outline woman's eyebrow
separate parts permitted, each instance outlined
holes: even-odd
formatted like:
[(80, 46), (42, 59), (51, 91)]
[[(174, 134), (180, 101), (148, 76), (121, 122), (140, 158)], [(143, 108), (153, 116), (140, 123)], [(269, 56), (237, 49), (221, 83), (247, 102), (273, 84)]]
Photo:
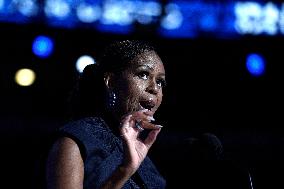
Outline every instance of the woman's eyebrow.
[(137, 64), (137, 68), (143, 67), (147, 67), (149, 69), (154, 70), (154, 68), (148, 65), (142, 64), (138, 65)]
[[(141, 64), (136, 66), (138, 68), (142, 67), (146, 67), (146, 68), (151, 70), (152, 71), (155, 69), (151, 66), (143, 64)], [(161, 77), (165, 77), (165, 73), (164, 72), (160, 72), (158, 75)]]

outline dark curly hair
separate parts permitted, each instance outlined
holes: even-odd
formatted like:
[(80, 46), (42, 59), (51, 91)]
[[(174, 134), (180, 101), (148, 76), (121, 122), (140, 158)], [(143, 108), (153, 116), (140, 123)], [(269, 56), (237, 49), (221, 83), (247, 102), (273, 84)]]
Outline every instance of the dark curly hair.
[(86, 116), (92, 116), (97, 115), (104, 112), (106, 103), (105, 102), (107, 94), (105, 87), (104, 80), (104, 73), (115, 73), (126, 69), (129, 64), (134, 58), (143, 53), (152, 51), (157, 52), (151, 44), (144, 41), (134, 40), (125, 40), (123, 41), (116, 41), (108, 45), (103, 52), (101, 56), (98, 60), (96, 64), (92, 64), (85, 67), (82, 74), (79, 76), (78, 81), (73, 92), (71, 96), (71, 113), (71, 118), (78, 118)]

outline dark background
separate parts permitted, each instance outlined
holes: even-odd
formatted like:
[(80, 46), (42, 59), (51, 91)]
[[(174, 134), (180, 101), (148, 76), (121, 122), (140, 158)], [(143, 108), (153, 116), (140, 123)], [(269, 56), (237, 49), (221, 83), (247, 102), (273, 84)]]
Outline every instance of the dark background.
[[(192, 176), (204, 173), (209, 177), (216, 178), (218, 174), (221, 182), (230, 181), (233, 186), (235, 182), (246, 183), (247, 172), (251, 172), (255, 188), (273, 188), (281, 183), (281, 171), (283, 167), (282, 163), (284, 155), (283, 126), (283, 47), (284, 37), (246, 36), (233, 39), (214, 39), (205, 37), (194, 39), (166, 39), (153, 34), (145, 35), (144, 30), (127, 36), (101, 33), (89, 29), (74, 30), (46, 28), (40, 25), (26, 25), (0, 24), (0, 42), (1, 58), (0, 81), (1, 87), (0, 98), (1, 110), (0, 108), (1, 182), (7, 188), (39, 188), (41, 162), (50, 144), (52, 133), (67, 120), (67, 99), (78, 75), (75, 69), (75, 62), (80, 55), (87, 54), (96, 57), (107, 43), (115, 39), (143, 39), (151, 41), (157, 48), (166, 68), (168, 86), (165, 90), (164, 101), (158, 113), (157, 118), (164, 127), (150, 154), (163, 175), (168, 179), (171, 186), (178, 182), (189, 182), (193, 180)], [(226, 160), (222, 163), (194, 163), (186, 155), (190, 154), (190, 146), (179, 141), (206, 132), (212, 133), (218, 137), (222, 143)], [(55, 48), (52, 56), (46, 59), (40, 59), (33, 54), (31, 48), (33, 39), (40, 34), (47, 34), (55, 40)], [(267, 62), (265, 75), (256, 78), (251, 76), (247, 71), (245, 65), (246, 56), (253, 52), (262, 54)], [(28, 66), (37, 73), (37, 81), (31, 87), (19, 87), (14, 81), (14, 75), (17, 69)], [(189, 174), (181, 174), (182, 170)]]

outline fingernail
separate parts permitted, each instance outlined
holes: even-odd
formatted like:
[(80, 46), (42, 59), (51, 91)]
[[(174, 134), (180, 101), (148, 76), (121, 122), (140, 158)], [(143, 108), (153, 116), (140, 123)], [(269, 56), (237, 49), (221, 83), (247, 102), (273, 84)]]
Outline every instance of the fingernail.
[(145, 112), (150, 111), (148, 109), (145, 109), (141, 110), (141, 112)]
[(147, 116), (147, 119), (150, 121), (155, 121), (154, 117), (152, 116)]
[(161, 125), (155, 125), (156, 127), (160, 128), (164, 127)]

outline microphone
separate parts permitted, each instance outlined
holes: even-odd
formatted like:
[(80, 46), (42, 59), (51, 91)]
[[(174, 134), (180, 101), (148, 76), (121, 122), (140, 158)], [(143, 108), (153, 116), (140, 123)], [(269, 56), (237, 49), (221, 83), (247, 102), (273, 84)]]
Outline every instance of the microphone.
[[(253, 178), (250, 172), (241, 165), (236, 165), (234, 161), (230, 161), (225, 155), (223, 145), (219, 138), (215, 135), (209, 132), (198, 135), (187, 137), (175, 139), (174, 152), (175, 164), (169, 164), (174, 171), (170, 171), (175, 173), (169, 177), (176, 178), (176, 173), (182, 170), (186, 172), (186, 174), (178, 174), (178, 180), (182, 183), (172, 183), (175, 189), (177, 184), (182, 186), (186, 184), (193, 188), (217, 188), (221, 189), (225, 188), (236, 189), (240, 188), (247, 189), (253, 189)], [(181, 180), (187, 182), (185, 183), (181, 182)]]
[(200, 143), (204, 158), (208, 160), (222, 160), (223, 158), (223, 146), (220, 140), (214, 134), (210, 133), (205, 133), (201, 135)]
[[(211, 133), (203, 133), (200, 138), (199, 143), (201, 150), (202, 156), (204, 160), (224, 160), (224, 153), (223, 146), (221, 142), (216, 135), (215, 135)], [(252, 177), (250, 171), (247, 169), (246, 168), (244, 175), (247, 175), (247, 184), (243, 184), (249, 189), (253, 189), (254, 188), (253, 185)]]
[(190, 159), (201, 160), (222, 160), (223, 158), (223, 147), (221, 142), (216, 135), (215, 135), (211, 133), (205, 133), (200, 136), (196, 138), (191, 137), (184, 140), (184, 144), (187, 146), (189, 146), (191, 150), (187, 151), (189, 152)]

